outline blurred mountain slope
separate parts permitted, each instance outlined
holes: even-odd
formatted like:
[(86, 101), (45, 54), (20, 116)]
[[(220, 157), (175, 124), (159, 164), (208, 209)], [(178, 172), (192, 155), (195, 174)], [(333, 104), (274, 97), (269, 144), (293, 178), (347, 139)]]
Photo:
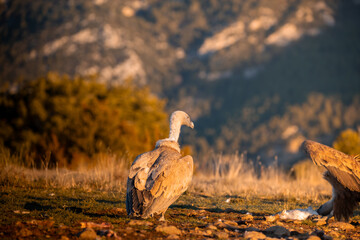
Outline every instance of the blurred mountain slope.
[[(360, 122), (358, 114), (352, 114), (359, 108), (358, 97), (360, 90), (360, 5), (357, 1), (317, 0), (257, 0), (237, 1), (233, 0), (189, 1), (185, 0), (111, 1), (106, 0), (49, 2), (43, 1), (13, 0), (0, 3), (0, 82), (13, 82), (19, 78), (32, 79), (51, 71), (73, 75), (97, 74), (99, 80), (110, 85), (120, 84), (127, 78), (133, 78), (135, 83), (149, 86), (154, 93), (168, 99), (168, 111), (181, 107), (197, 120), (197, 133), (184, 134), (186, 141), (192, 141), (197, 148), (205, 152), (210, 148), (216, 151), (228, 152), (248, 150), (254, 154), (261, 154), (269, 158), (280, 153), (275, 149), (290, 146), (292, 138), (301, 139), (305, 137), (330, 139), (344, 127), (356, 127)], [(281, 138), (288, 128), (297, 129), (291, 138)], [(319, 113), (324, 114), (322, 118), (330, 120), (319, 120)]]

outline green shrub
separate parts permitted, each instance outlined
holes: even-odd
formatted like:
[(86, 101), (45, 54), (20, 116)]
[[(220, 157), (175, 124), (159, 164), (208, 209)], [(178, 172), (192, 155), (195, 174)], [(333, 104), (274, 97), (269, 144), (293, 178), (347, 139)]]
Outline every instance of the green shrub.
[(12, 153), (21, 153), (25, 155), (24, 160), (26, 165), (34, 165), (38, 167), (46, 160), (50, 166), (66, 167), (75, 162), (77, 157), (92, 159), (96, 154), (109, 152), (132, 159), (136, 155), (153, 148), (157, 139), (165, 137), (168, 132), (168, 126), (167, 115), (164, 111), (165, 102), (152, 95), (147, 88), (137, 88), (129, 81), (118, 87), (108, 88), (104, 85), (96, 82), (92, 79), (87, 79), (79, 77), (72, 79), (68, 77), (50, 73), (45, 77), (21, 84), (14, 94), (8, 89), (0, 92), (0, 146), (10, 149)]

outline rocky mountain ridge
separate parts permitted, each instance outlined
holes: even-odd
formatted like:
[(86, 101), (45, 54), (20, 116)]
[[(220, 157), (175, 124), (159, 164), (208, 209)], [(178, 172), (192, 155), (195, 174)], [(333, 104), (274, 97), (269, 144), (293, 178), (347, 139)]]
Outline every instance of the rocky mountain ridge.
[[(192, 1), (181, 0), (163, 1), (156, 0), (116, 1), (101, 0), (85, 1), (74, 1), (70, 0), (57, 3), (46, 1), (3, 1), (0, 5), (0, 82), (14, 82), (17, 78), (32, 79), (52, 71), (70, 75), (97, 75), (99, 81), (112, 85), (121, 84), (125, 79), (132, 78), (137, 85), (148, 85), (157, 96), (168, 98), (168, 111), (178, 108), (184, 109), (198, 122), (197, 135), (190, 134), (189, 140), (196, 142), (197, 148), (228, 152), (247, 149), (254, 154), (276, 148), (270, 139), (280, 139), (288, 127), (296, 126), (304, 137), (329, 136), (346, 127), (356, 127), (360, 120), (356, 117), (314, 135), (310, 134), (309, 128), (287, 121), (284, 126), (269, 127), (275, 117), (284, 119), (286, 113), (298, 106), (304, 106), (316, 96), (323, 102), (318, 111), (323, 111), (326, 102), (341, 101), (345, 109), (356, 109), (358, 103), (354, 99), (359, 93), (358, 55), (360, 47), (360, 6), (358, 1), (314, 0), (279, 0), (273, 1), (259, 0), (237, 1), (232, 0)], [(326, 118), (339, 114), (334, 109)], [(315, 121), (315, 114), (306, 121)], [(275, 130), (277, 137), (269, 137)], [(271, 151), (270, 158), (278, 152)]]

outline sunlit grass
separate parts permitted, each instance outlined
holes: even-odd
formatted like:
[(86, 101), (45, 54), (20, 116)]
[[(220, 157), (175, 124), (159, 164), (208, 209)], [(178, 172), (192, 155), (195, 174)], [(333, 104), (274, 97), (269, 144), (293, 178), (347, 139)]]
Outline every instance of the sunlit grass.
[(321, 201), (328, 198), (331, 194), (331, 186), (322, 177), (322, 170), (311, 163), (306, 162), (299, 164), (289, 171), (285, 171), (276, 165), (266, 167), (262, 166), (256, 166), (246, 161), (246, 155), (233, 154), (228, 156), (218, 155), (214, 155), (210, 162), (214, 163), (203, 170), (198, 170), (198, 174), (194, 178), (191, 186), (190, 191), (203, 193), (207, 195), (238, 195), (246, 197), (251, 197), (255, 196), (288, 199), (316, 200)]
[[(290, 199), (306, 201), (324, 201), (330, 197), (331, 193), (331, 186), (322, 177), (321, 170), (311, 163), (299, 164), (293, 168), (296, 177), (275, 165), (267, 167), (260, 166), (255, 166), (248, 162), (245, 155), (236, 153), (232, 155), (214, 155), (209, 160), (210, 164), (201, 168), (197, 168), (190, 186), (187, 193), (193, 193), (202, 194), (206, 196), (239, 196), (249, 199), (255, 196), (259, 197), (283, 199)], [(20, 162), (16, 158), (1, 162), (0, 183), (2, 187), (18, 186), (23, 187), (46, 188), (56, 188), (65, 189), (78, 188), (87, 191), (109, 191), (124, 192), (126, 189), (126, 182), (128, 171), (126, 160), (120, 159), (113, 155), (104, 155), (99, 156), (96, 162), (90, 168), (80, 167), (76, 170), (60, 169), (45, 169), (26, 168), (16, 163)]]

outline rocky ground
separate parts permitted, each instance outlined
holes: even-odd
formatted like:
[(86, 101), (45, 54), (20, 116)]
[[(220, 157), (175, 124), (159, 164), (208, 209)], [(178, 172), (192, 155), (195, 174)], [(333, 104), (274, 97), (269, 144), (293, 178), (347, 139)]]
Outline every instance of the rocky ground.
[(126, 216), (124, 193), (115, 192), (87, 191), (76, 189), (32, 189), (9, 187), (0, 187), (0, 205), (2, 212), (0, 223), (0, 239), (7, 239), (124, 239), (232, 239), (272, 239), (276, 238), (289, 239), (360, 239), (360, 222), (359, 211), (355, 211), (355, 216), (347, 223), (314, 216), (302, 221), (297, 220), (293, 221), (280, 219), (276, 213), (284, 209), (305, 208), (310, 205), (317, 207), (320, 203), (290, 199), (276, 199), (253, 196), (225, 196), (213, 197), (196, 194), (188, 193), (181, 197), (166, 213), (166, 222), (160, 222), (155, 219), (131, 219)]

